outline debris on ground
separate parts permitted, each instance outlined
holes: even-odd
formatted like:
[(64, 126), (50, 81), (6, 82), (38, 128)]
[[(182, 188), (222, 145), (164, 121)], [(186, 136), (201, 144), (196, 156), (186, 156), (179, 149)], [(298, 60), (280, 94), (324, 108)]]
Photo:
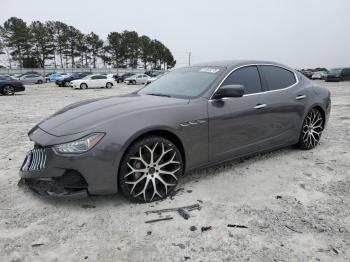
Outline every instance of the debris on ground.
[(246, 228), (244, 229), (249, 228), (247, 226), (243, 225), (232, 224), (228, 224), (227, 227), (240, 228)]
[(185, 261), (190, 259), (190, 257), (186, 256), (184, 257)]
[(180, 249), (185, 249), (185, 245), (181, 243), (179, 244), (174, 244), (173, 242), (173, 246), (176, 246), (182, 248)]
[(202, 207), (198, 204), (193, 204), (195, 205), (183, 206), (184, 207), (171, 208), (156, 210), (147, 211), (145, 212), (147, 215), (151, 213), (154, 213), (159, 214), (167, 212), (176, 212), (180, 209), (186, 209), (188, 211), (196, 210), (200, 210), (201, 208)]
[(204, 226), (202, 227), (201, 228), (201, 232), (206, 232), (204, 231), (212, 230), (212, 226)]
[(147, 235), (151, 235), (152, 233), (152, 231), (147, 231)]
[(177, 189), (176, 189), (169, 194), (169, 197), (172, 201), (174, 197), (175, 196), (179, 193), (184, 191), (184, 188), (179, 188)]
[(96, 206), (94, 205), (88, 204), (84, 204), (80, 206), (85, 209), (92, 208), (96, 208)]
[(187, 209), (183, 208), (179, 208), (178, 211), (178, 212), (186, 221), (190, 216), (190, 215)]
[(289, 229), (290, 229), (290, 230), (295, 232), (298, 233), (302, 233), (302, 232), (295, 229), (287, 225), (284, 226)]
[(45, 245), (42, 243), (34, 243), (30, 246), (35, 247)]
[(191, 226), (190, 229), (192, 231), (196, 231), (197, 229), (197, 227), (195, 226)]
[(171, 220), (174, 218), (172, 217), (167, 217), (163, 218), (156, 219), (145, 221), (145, 223), (152, 223), (162, 221)]
[(282, 196), (278, 195), (274, 198), (278, 199), (282, 199)]

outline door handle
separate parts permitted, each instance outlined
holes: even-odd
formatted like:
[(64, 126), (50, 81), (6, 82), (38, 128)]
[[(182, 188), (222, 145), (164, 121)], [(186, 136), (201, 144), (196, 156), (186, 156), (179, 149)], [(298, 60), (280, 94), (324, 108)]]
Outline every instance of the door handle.
[(263, 108), (267, 106), (266, 104), (258, 104), (253, 108), (255, 109), (259, 109)]
[(296, 98), (296, 100), (301, 100), (307, 97), (305, 96), (307, 95), (298, 95)]

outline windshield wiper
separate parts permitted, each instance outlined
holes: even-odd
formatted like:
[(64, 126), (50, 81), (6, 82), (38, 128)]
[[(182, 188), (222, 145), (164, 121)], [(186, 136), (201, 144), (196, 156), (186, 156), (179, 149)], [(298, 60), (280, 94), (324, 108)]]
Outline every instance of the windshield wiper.
[(167, 97), (172, 97), (170, 95), (157, 93), (146, 93), (146, 95), (158, 96)]

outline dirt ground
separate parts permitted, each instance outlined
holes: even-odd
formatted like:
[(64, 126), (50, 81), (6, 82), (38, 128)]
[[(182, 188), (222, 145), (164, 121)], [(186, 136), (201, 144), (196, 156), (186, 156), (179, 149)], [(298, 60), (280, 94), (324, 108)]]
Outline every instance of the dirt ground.
[[(92, 197), (84, 199), (69, 200), (40, 198), (29, 191), (17, 186), (19, 169), (27, 151), (33, 147), (27, 136), (29, 129), (42, 119), (66, 105), (84, 99), (108, 96), (131, 92), (136, 89), (120, 85), (112, 89), (74, 90), (56, 87), (52, 84), (27, 86), (27, 90), (12, 97), (0, 96), (0, 261), (249, 261), (349, 261), (350, 255), (350, 82), (334, 83), (318, 82), (332, 91), (332, 110), (330, 120), (318, 147), (310, 151), (300, 151), (292, 147), (188, 174), (182, 179), (178, 193), (173, 197), (160, 202), (140, 205), (129, 203), (121, 195)], [(145, 214), (145, 211), (190, 205), (199, 203), (203, 209), (192, 211), (189, 219), (185, 220), (177, 213), (163, 213), (162, 217), (171, 216), (172, 220), (146, 224), (147, 220), (159, 218), (158, 214)], [(228, 227), (227, 224), (242, 225), (248, 228)], [(201, 232), (202, 226), (211, 226), (211, 230)], [(195, 226), (197, 230), (191, 231), (191, 226)]]

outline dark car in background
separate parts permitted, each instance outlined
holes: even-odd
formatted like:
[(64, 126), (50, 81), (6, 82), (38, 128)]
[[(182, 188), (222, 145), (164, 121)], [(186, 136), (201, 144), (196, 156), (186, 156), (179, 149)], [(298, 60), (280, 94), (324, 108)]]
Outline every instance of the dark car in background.
[(330, 82), (334, 82), (350, 80), (350, 68), (332, 68), (334, 69), (330, 69), (325, 79), (325, 81)]
[(136, 74), (134, 73), (126, 73), (120, 76), (116, 75), (114, 77), (117, 83), (123, 83), (125, 79), (130, 77)]
[(300, 73), (301, 73), (308, 78), (311, 79), (314, 72), (310, 70), (301, 70)]
[(129, 199), (136, 202), (148, 202), (165, 198), (172, 192), (185, 172), (221, 163), (230, 160), (293, 145), (305, 150), (312, 149), (318, 145), (330, 113), (331, 105), (330, 92), (292, 69), (277, 63), (261, 61), (225, 61), (208, 63), (173, 70), (137, 92), (126, 95), (100, 98), (83, 101), (67, 106), (33, 127), (28, 133), (30, 140), (34, 142), (34, 148), (27, 154), (20, 170), (21, 176), (25, 183), (35, 191), (47, 196), (63, 196), (79, 194), (110, 194), (120, 191)]
[(91, 73), (74, 73), (76, 74), (69, 75), (65, 77), (62, 79), (56, 80), (55, 84), (59, 86), (60, 87), (64, 87), (62, 86), (69, 87), (70, 85), (70, 83), (71, 81), (81, 79), (90, 74)]
[(3, 95), (14, 95), (16, 91), (17, 92), (20, 92), (25, 90), (25, 88), (22, 82), (18, 80), (14, 79), (9, 76), (0, 76), (0, 93)]

